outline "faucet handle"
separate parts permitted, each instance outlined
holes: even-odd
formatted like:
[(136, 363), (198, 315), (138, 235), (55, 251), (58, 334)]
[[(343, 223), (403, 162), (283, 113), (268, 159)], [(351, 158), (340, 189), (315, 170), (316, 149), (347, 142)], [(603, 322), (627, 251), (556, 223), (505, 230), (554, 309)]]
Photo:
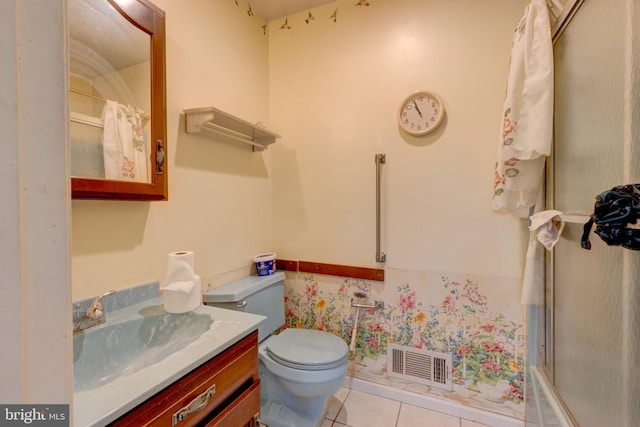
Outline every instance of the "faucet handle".
[(104, 293), (96, 297), (87, 310), (87, 316), (94, 319), (100, 317), (104, 316), (103, 306), (101, 302), (102, 298), (115, 294), (118, 291), (114, 290), (109, 291)]
[(110, 290), (100, 295), (95, 299), (100, 300), (104, 297), (112, 295), (118, 292), (115, 290)]

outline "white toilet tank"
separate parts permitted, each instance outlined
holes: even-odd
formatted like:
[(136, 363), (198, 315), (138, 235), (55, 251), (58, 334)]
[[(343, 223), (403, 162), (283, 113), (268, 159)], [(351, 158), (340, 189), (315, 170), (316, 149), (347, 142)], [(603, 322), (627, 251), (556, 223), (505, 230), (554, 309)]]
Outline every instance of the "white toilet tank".
[(258, 327), (260, 342), (266, 338), (273, 332), (285, 324), (284, 287), (285, 274), (281, 272), (266, 276), (250, 276), (213, 289), (203, 294), (203, 302), (207, 305), (262, 315), (267, 317)]

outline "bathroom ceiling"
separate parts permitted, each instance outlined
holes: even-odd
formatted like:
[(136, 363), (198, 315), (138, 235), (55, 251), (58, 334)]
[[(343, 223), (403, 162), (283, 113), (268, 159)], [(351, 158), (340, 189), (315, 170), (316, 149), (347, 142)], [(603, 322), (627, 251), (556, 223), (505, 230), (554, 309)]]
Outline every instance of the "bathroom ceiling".
[(272, 20), (303, 11), (325, 4), (330, 3), (335, 0), (249, 0), (252, 10), (257, 12), (268, 20)]

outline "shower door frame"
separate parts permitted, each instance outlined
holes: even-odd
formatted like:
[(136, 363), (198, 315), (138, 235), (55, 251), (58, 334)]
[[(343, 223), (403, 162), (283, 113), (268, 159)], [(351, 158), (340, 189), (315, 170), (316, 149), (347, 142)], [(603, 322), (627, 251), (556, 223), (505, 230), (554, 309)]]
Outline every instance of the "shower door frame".
[[(545, 405), (552, 409), (558, 423), (564, 427), (580, 427), (554, 386), (553, 345), (554, 319), (554, 297), (553, 286), (554, 280), (553, 273), (554, 269), (553, 258), (549, 252), (545, 251), (545, 303), (543, 307), (529, 306), (527, 311), (529, 343), (528, 354), (529, 362), (527, 379), (533, 387), (528, 387), (528, 390), (535, 389), (535, 399), (543, 400), (543, 402), (535, 402), (536, 406)], [(562, 12), (551, 25), (552, 39), (554, 44), (559, 38), (585, 0), (568, 0), (565, 4)], [(553, 154), (547, 158), (545, 177), (545, 204), (548, 209), (553, 209), (554, 203), (554, 163)], [(526, 398), (531, 399), (531, 395)]]

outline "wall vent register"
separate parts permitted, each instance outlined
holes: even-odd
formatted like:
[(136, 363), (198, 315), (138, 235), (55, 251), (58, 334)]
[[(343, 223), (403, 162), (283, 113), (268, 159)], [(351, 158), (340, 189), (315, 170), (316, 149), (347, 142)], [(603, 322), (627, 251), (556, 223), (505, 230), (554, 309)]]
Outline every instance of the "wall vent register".
[(388, 344), (387, 349), (387, 373), (389, 377), (395, 377), (443, 389), (449, 390), (453, 389), (451, 370), (452, 360), (451, 355), (437, 352), (392, 344)]

